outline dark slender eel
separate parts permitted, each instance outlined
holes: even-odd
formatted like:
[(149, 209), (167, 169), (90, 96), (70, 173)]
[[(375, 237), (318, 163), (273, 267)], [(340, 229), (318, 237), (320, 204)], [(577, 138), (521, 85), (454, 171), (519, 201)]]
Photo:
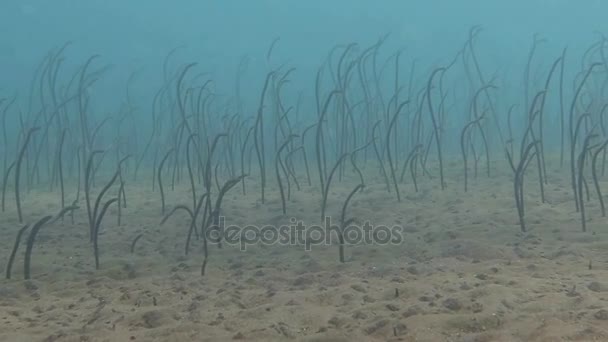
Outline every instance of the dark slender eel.
[(540, 110), (535, 110), (539, 99), (544, 98), (546, 94), (546, 90), (537, 92), (535, 96), (530, 107), (529, 112), (529, 123), (523, 138), (522, 149), (529, 135), (533, 140), (538, 140), (539, 144), (535, 146), (535, 156), (537, 160), (537, 166), (540, 192), (541, 196), (541, 202), (545, 204), (545, 198), (544, 183), (543, 179), (544, 175), (542, 167), (542, 156), (540, 148), (541, 142), (535, 136), (533, 126), (534, 120), (538, 117), (540, 122), (541, 113), (542, 114)]
[(23, 221), (21, 206), (19, 186), (20, 182), (21, 164), (29, 143), (33, 134), (41, 128), (39, 127), (34, 127), (29, 130), (26, 137), (21, 149), (15, 165), (15, 185), (14, 183), (15, 199), (17, 208), (19, 223), (22, 223)]
[(514, 194), (519, 220), (521, 231), (525, 233), (527, 231), (524, 218), (525, 214), (523, 191), (524, 177), (525, 172), (530, 161), (534, 158), (534, 153), (530, 154), (537, 144), (537, 141), (533, 141), (525, 147), (525, 148), (517, 167), (515, 167), (512, 157), (510, 154), (508, 149), (505, 150), (510, 164), (515, 174), (513, 184), (514, 182)]
[(392, 178), (395, 191), (397, 196), (398, 202), (401, 202), (401, 199), (397, 179), (395, 173), (395, 167), (393, 163), (390, 146), (390, 137), (396, 122), (397, 118), (403, 107), (409, 103), (409, 100), (401, 103), (396, 110), (389, 124), (386, 137), (385, 147), (386, 151)]
[(214, 176), (216, 186), (218, 191), (221, 189), (219, 178), (219, 170), (220, 162), (218, 161), (219, 162), (215, 165), (213, 174)]
[(92, 215), (94, 224), (91, 228), (92, 237), (95, 233), (95, 231), (98, 218), (99, 209), (103, 198), (105, 194), (111, 187), (114, 184), (117, 179), (119, 175), (119, 170), (117, 170), (112, 178), (104, 187), (100, 192), (97, 197), (93, 208), (93, 213)]
[(415, 154), (417, 153), (418, 149), (422, 148), (422, 145), (418, 145), (413, 147), (407, 157), (404, 161), (401, 172), (400, 177), (400, 182), (404, 182), (405, 172), (406, 174), (408, 164), (411, 164), (414, 159)]
[(349, 155), (347, 154), (343, 154), (338, 160), (330, 172), (323, 192), (323, 198), (321, 208), (321, 222), (324, 222), (325, 218), (325, 214), (329, 189), (329, 187), (333, 178), (335, 172), (343, 161)]
[(85, 202), (87, 211), (87, 215), (89, 224), (89, 232), (90, 240), (92, 243), (93, 234), (94, 220), (90, 197), (91, 180), (91, 176), (93, 161), (94, 156), (104, 152), (101, 150), (95, 150), (90, 153), (85, 170), (84, 177), (84, 188)]
[(196, 134), (191, 134), (188, 138), (186, 145), (186, 156), (187, 166), (190, 182), (193, 200), (193, 208), (196, 208), (197, 204), (196, 199), (196, 192), (194, 178), (192, 170), (192, 167), (190, 155), (190, 145), (194, 142), (194, 138), (198, 135)]
[(284, 190), (281, 178), (279, 166), (281, 162), (281, 152), (287, 147), (291, 140), (299, 136), (295, 134), (291, 134), (278, 149), (276, 154), (275, 163), (275, 169), (277, 181), (279, 187), (281, 199), (283, 216), (286, 214), (286, 203)]
[[(121, 212), (120, 207), (127, 209), (127, 200), (125, 186), (126, 188), (126, 183), (123, 178), (122, 173), (122, 164), (132, 156), (129, 154), (122, 158), (118, 163), (118, 169), (120, 185), (118, 193), (119, 203), (119, 216)], [(119, 223), (120, 221), (120, 215), (119, 217)]]
[(468, 131), (472, 126), (477, 124), (482, 118), (482, 117), (469, 122), (463, 129), (461, 133), (461, 138), (460, 140), (462, 156), (463, 156), (464, 170), (464, 191), (467, 192), (468, 188), (468, 176), (467, 153), (467, 149), (468, 151), (466, 140)]
[(2, 204), (1, 202), (2, 208), (2, 212), (5, 212), (5, 206), (6, 190), (9, 176), (11, 171), (14, 167), (16, 163), (17, 162), (12, 162), (6, 170), (3, 178), (2, 195)]
[(382, 156), (377, 145), (375, 132), (379, 125), (381, 121), (379, 119), (374, 125), (372, 128), (372, 137), (371, 137), (374, 150), (378, 160), (382, 175), (385, 181), (385, 183), (387, 187), (387, 190), (390, 194), (391, 190), (390, 183), (384, 164), (384, 160), (383, 162)]
[[(201, 267), (201, 276), (205, 275), (206, 268), (208, 261), (207, 234), (210, 228), (217, 230), (220, 230), (219, 224), (221, 205), (224, 197), (227, 192), (236, 185), (240, 182), (242, 177), (246, 177), (248, 175), (243, 175), (236, 178), (227, 181), (224, 185), (220, 191), (216, 200), (215, 207), (211, 211), (211, 218), (205, 223), (205, 227), (203, 230), (204, 254), (204, 259), (203, 263)], [(218, 238), (218, 244), (221, 240), (221, 236), (224, 232), (219, 232), (220, 236)]]
[(219, 139), (223, 137), (227, 137), (227, 133), (218, 133), (215, 137), (212, 143), (207, 157), (207, 161), (205, 166), (204, 181), (205, 188), (207, 189), (207, 192), (211, 192), (211, 188), (212, 174), (211, 170), (212, 166), (213, 156), (219, 142)]
[[(608, 103), (605, 103), (601, 110), (599, 118), (600, 120), (600, 124), (602, 128), (603, 135), (606, 136), (607, 134), (604, 121), (605, 119), (605, 114), (608, 113)], [(603, 176), (605, 175), (606, 157), (606, 149), (603, 149), (602, 160), (602, 170), (601, 175)]]
[(418, 162), (418, 160), (421, 155), (421, 151), (423, 147), (420, 143), (418, 146), (419, 147), (414, 149), (414, 153), (412, 159), (410, 163), (410, 173), (412, 180), (414, 186), (415, 192), (418, 192), (418, 185), (416, 176), (417, 174), (417, 170), (416, 166)]
[(361, 171), (356, 162), (356, 153), (362, 150), (364, 150), (369, 146), (371, 145), (373, 141), (371, 140), (364, 145), (353, 150), (350, 155), (350, 160), (352, 165), (360, 180), (360, 184), (365, 184), (363, 175)]
[[(575, 153), (576, 141), (575, 132), (576, 134), (575, 125), (575, 111), (577, 102), (583, 87), (593, 71), (597, 67), (602, 66), (602, 63), (593, 63), (587, 70), (581, 82), (577, 87), (573, 98), (570, 105), (569, 116), (569, 133), (571, 148), (571, 161), (570, 165), (571, 177), (571, 181), (575, 199), (575, 207), (578, 212), (579, 209), (579, 198), (577, 194), (576, 179), (576, 166)], [(577, 127), (579, 126), (577, 123)]]
[[(67, 212), (76, 210), (80, 207), (73, 205), (72, 206), (66, 207), (61, 210), (59, 214), (54, 217), (49, 215), (44, 217), (34, 224), (27, 239), (24, 263), (24, 279), (28, 280), (31, 276), (31, 256), (35, 239), (41, 228), (47, 223), (52, 224), (64, 216)], [(21, 236), (24, 233), (28, 226), (27, 224), (19, 231), (12, 254), (9, 260), (9, 264), (7, 267), (7, 279), (10, 279), (10, 274)]]
[(485, 112), (480, 115), (478, 108), (478, 97), (482, 91), (486, 90), (486, 96), (489, 89), (497, 89), (497, 87), (493, 85), (489, 84), (482, 87), (478, 90), (473, 98), (471, 106), (474, 117), (474, 119), (478, 119), (480, 120), (475, 120), (475, 124), (478, 128), (484, 145), (486, 157), (486, 166), (487, 176), (490, 177), (490, 165), (489, 148), (487, 140), (482, 126), (480, 122), (485, 116)]
[[(478, 26), (473, 26), (469, 32), (469, 37), (468, 44), (474, 66), (481, 84), (486, 84), (475, 52), (473, 41), (475, 37), (482, 29)], [(504, 144), (505, 139), (504, 139), (501, 127), (499, 122), (496, 117), (496, 111), (493, 103), (491, 100), (488, 89), (486, 89), (485, 92), (486, 98), (490, 106), (493, 117), (497, 130), (501, 144)]]
[(341, 263), (345, 263), (344, 252), (344, 247), (345, 243), (344, 236), (344, 229), (348, 227), (347, 221), (345, 221), (346, 215), (346, 211), (349, 203), (354, 195), (359, 191), (364, 188), (364, 184), (360, 184), (354, 188), (348, 196), (342, 208), (341, 216), (339, 234), (338, 232), (339, 244), (339, 260)]
[(121, 181), (118, 193), (118, 203), (117, 207), (118, 211), (117, 216), (117, 225), (121, 227), (122, 209), (122, 204), (125, 203), (124, 198), (125, 198), (124, 191), (124, 185), (125, 185), (124, 181)]
[(102, 221), (109, 207), (114, 203), (118, 201), (117, 196), (107, 201), (102, 208), (96, 221), (95, 226), (93, 243), (95, 263), (95, 269), (99, 269), (100, 265), (99, 261), (99, 257), (98, 236)]
[(160, 190), (161, 200), (161, 214), (164, 215), (165, 211), (165, 202), (164, 191), (162, 183), (162, 171), (164, 164), (170, 155), (174, 150), (172, 147), (165, 155), (161, 161), (158, 167), (157, 174), (158, 186)]
[(267, 74), (263, 89), (260, 98), (260, 102), (254, 126), (254, 144), (259, 165), (260, 174), (261, 180), (261, 200), (263, 204), (265, 200), (266, 172), (265, 163), (265, 158), (263, 121), (263, 116), (265, 96), (270, 80), (274, 75), (274, 71)]
[[(198, 231), (196, 228), (196, 220), (200, 212), (203, 203), (209, 195), (208, 193), (204, 193), (200, 198), (198, 202), (194, 212), (193, 213), (193, 218), (187, 237), (185, 247), (185, 255), (189, 255), (189, 250), (191, 238), (193, 233), (194, 232), (198, 240), (199, 236)], [(204, 235), (203, 238), (207, 238)]]
[(73, 214), (75, 210), (79, 209), (80, 207), (76, 205), (76, 201), (74, 201), (70, 206), (63, 208), (60, 211), (56, 216), (52, 218), (53, 219), (47, 223), (52, 224), (53, 224), (59, 220), (59, 219), (63, 219), (63, 218), (69, 211), (72, 215)]
[(58, 151), (57, 160), (58, 173), (60, 185), (61, 199), (61, 208), (63, 209), (65, 206), (65, 195), (63, 171), (63, 161), (62, 163), (63, 158), (62, 157), (64, 141), (65, 141), (66, 130), (64, 129), (61, 135)]
[(600, 188), (598, 179), (597, 174), (597, 159), (599, 155), (602, 151), (605, 151), (608, 144), (608, 140), (601, 144), (599, 148), (597, 148), (594, 152), (592, 156), (592, 174), (595, 187), (596, 191), (600, 204), (602, 213), (602, 217), (606, 217), (606, 212), (602, 193)]
[(584, 113), (577, 118), (576, 126), (571, 137), (570, 158), (571, 156), (571, 184), (575, 197), (575, 205), (577, 213), (580, 209), (578, 189), (576, 175), (576, 167), (577, 163), (576, 159), (576, 142), (578, 139), (581, 127), (584, 120), (590, 118), (590, 113)]
[(441, 144), (441, 139), (439, 126), (433, 109), (431, 93), (432, 85), (435, 75), (441, 72), (445, 72), (446, 68), (438, 68), (433, 71), (430, 77), (427, 86), (427, 102), (433, 126), (436, 145), (438, 154), (440, 174), (441, 189), (444, 190), (445, 186), (443, 171), (443, 162)]
[(584, 172), (585, 158), (588, 153), (590, 141), (598, 135), (591, 133), (585, 137), (582, 149), (579, 155), (578, 160), (578, 183), (579, 209), (581, 217), (582, 231), (586, 233), (586, 219), (585, 206), (583, 198), (583, 186)]
[(560, 70), (559, 90), (559, 94), (560, 102), (559, 100), (560, 108), (560, 167), (563, 167), (564, 157), (564, 140), (565, 142), (564, 135), (565, 128), (564, 109), (564, 102), (563, 89), (564, 77), (565, 61), (567, 50), (565, 47), (562, 52)]
[[(545, 155), (544, 140), (543, 119), (544, 115), (544, 109), (546, 101), (546, 97), (544, 95), (540, 106), (539, 123), (539, 142), (540, 155), (539, 157), (542, 163), (542, 173), (545, 183), (548, 184), (546, 168)], [(563, 58), (559, 57), (554, 62), (550, 70), (546, 80), (544, 89), (547, 93), (549, 86), (550, 82), (557, 67), (561, 62)]]
[(143, 236), (143, 234), (138, 234), (133, 240), (130, 246), (130, 253), (133, 254), (134, 254), (135, 248), (137, 243)]
[(22, 237), (25, 232), (29, 227), (29, 224), (26, 224), (18, 231), (12, 251), (9, 257), (9, 260), (6, 267), (6, 279), (11, 279), (11, 276), (12, 268), (20, 243)]
[(323, 107), (323, 109), (320, 114), (316, 129), (316, 142), (315, 147), (317, 163), (321, 190), (325, 189), (325, 180), (326, 170), (324, 170), (324, 165), (322, 156), (322, 152), (325, 148), (322, 137), (323, 137), (323, 123), (328, 110), (329, 105), (331, 101), (334, 96), (341, 92), (337, 90), (333, 90), (328, 96)]
[(51, 220), (52, 216), (50, 215), (44, 217), (35, 223), (32, 228), (26, 242), (26, 248), (24, 260), (24, 279), (28, 281), (31, 277), (31, 272), (30, 268), (31, 264), (31, 256), (36, 236), (44, 224)]
[[(251, 126), (248, 130), (242, 143), (241, 150), (241, 156), (240, 160), (241, 168), (241, 173), (244, 174), (245, 172), (245, 155), (247, 143), (255, 126)], [(243, 178), (242, 181), (242, 191), (243, 195), (246, 195), (245, 178)]]
[(289, 170), (293, 178), (296, 182), (298, 185), (295, 173), (292, 169), (293, 167), (293, 163), (292, 159), (293, 155), (297, 152), (302, 151), (302, 153), (307, 179), (308, 185), (311, 186), (311, 179), (306, 152), (304, 146), (298, 146), (298, 147), (292, 150), (287, 154), (285, 158), (286, 162), (292, 165)]

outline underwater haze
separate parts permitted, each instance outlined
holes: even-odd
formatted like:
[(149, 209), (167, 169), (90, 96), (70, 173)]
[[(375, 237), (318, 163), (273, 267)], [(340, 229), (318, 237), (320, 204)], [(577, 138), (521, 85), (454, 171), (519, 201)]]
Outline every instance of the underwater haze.
[(608, 132), (608, 2), (599, 0), (484, 0), (325, 0), (144, 0), (1, 0), (0, 13), (0, 341), (608, 341), (608, 222), (606, 215)]

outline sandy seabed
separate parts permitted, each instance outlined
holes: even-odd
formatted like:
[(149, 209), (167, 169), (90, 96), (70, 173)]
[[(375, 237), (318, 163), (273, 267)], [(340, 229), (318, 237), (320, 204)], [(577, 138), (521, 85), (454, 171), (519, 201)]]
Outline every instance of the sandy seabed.
[[(540, 201), (538, 185), (531, 173), (526, 182), (526, 218), (530, 232), (520, 233), (513, 197), (512, 176), (505, 170), (493, 170), (489, 179), (480, 168), (478, 179), (472, 179), (468, 193), (463, 192), (461, 172), (452, 171), (446, 176), (447, 190), (441, 191), (438, 179), (421, 178), (417, 193), (409, 180), (400, 185), (402, 201), (398, 204), (394, 191), (389, 194), (376, 172), (367, 172), (367, 187), (352, 199), (347, 216), (378, 225), (402, 225), (404, 241), (400, 244), (347, 246), (345, 264), (339, 263), (337, 246), (314, 246), (307, 252), (303, 246), (255, 245), (242, 252), (237, 246), (211, 247), (206, 275), (201, 278), (202, 242), (194, 239), (189, 256), (184, 255), (185, 239), (190, 219), (180, 211), (161, 227), (160, 196), (147, 185), (127, 184), (127, 208), (123, 210), (122, 224), (118, 226), (115, 206), (106, 216), (99, 239), (101, 266), (96, 272), (84, 207), (76, 212), (74, 225), (69, 218), (44, 227), (37, 237), (32, 259), (32, 281), (23, 281), (23, 242), (14, 265), (12, 280), (0, 280), (0, 341), (286, 341), (608, 341), (608, 220), (603, 218), (594, 191), (587, 205), (588, 231), (583, 234), (570, 189), (567, 169), (552, 168), (549, 173), (545, 204)], [(268, 188), (266, 204), (260, 204), (259, 185), (250, 178), (246, 197), (237, 186), (226, 197), (222, 210), (228, 224), (289, 224), (291, 216), (308, 224), (319, 224), (321, 199), (317, 186), (310, 187), (301, 179), (301, 192), (293, 188), (286, 215), (282, 215), (279, 193), (273, 180)], [(23, 205), (26, 223), (58, 212), (59, 192), (46, 189), (25, 193)], [(0, 271), (4, 269), (19, 227), (12, 193), (8, 195), (6, 212), (0, 215)], [(338, 219), (344, 199), (357, 183), (354, 177), (331, 185), (327, 214)], [(185, 181), (173, 190), (167, 189), (167, 207), (193, 201)], [(130, 243), (138, 234), (143, 234), (131, 255)], [(447, 169), (461, 170), (461, 164), (454, 162)]]

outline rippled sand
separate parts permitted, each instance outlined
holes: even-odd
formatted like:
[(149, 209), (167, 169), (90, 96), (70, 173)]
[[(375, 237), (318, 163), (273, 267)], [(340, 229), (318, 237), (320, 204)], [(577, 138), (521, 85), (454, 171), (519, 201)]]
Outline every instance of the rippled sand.
[[(540, 204), (537, 183), (531, 173), (526, 182), (526, 218), (531, 232), (520, 234), (512, 191), (511, 175), (494, 170), (491, 179), (481, 172), (471, 183), (469, 192), (463, 193), (461, 172), (452, 171), (447, 177), (448, 188), (441, 192), (437, 179), (421, 178), (417, 194), (409, 180), (401, 185), (402, 203), (397, 202), (393, 191), (389, 194), (376, 172), (367, 171), (367, 187), (353, 198), (348, 215), (377, 224), (404, 226), (404, 242), (399, 245), (347, 246), (347, 263), (339, 264), (337, 246), (314, 246), (310, 253), (301, 246), (249, 246), (245, 252), (234, 246), (210, 247), (210, 259), (206, 275), (201, 278), (202, 242), (194, 240), (189, 257), (183, 254), (189, 221), (182, 211), (161, 226), (160, 196), (147, 185), (126, 184), (128, 207), (123, 212), (122, 226), (117, 226), (114, 206), (106, 217), (100, 239), (101, 269), (95, 272), (84, 207), (76, 212), (74, 225), (67, 219), (42, 228), (33, 251), (32, 281), (22, 281), (23, 243), (13, 269), (13, 280), (0, 280), (0, 341), (269, 341), (293, 339), (307, 341), (608, 341), (608, 229), (593, 192), (586, 209), (590, 220), (587, 233), (582, 233), (569, 189), (567, 170), (550, 170), (546, 204)], [(316, 187), (310, 187), (300, 178), (301, 191), (293, 190), (286, 217), (282, 215), (277, 187), (268, 187), (266, 204), (260, 204), (257, 186), (250, 178), (246, 197), (237, 186), (227, 195), (222, 210), (229, 224), (283, 224), (293, 216), (307, 224), (319, 224), (321, 198)], [(58, 194), (44, 189), (24, 194), (24, 211), (27, 223), (58, 211)], [(19, 227), (12, 195), (8, 196), (7, 211), (0, 216), (0, 248), (2, 273)], [(344, 200), (356, 184), (354, 178), (332, 184), (327, 214), (337, 218)], [(192, 202), (184, 181), (173, 191), (167, 188), (167, 207)], [(129, 250), (132, 239), (143, 232), (132, 255)], [(457, 161), (447, 166), (452, 170), (461, 170)]]

